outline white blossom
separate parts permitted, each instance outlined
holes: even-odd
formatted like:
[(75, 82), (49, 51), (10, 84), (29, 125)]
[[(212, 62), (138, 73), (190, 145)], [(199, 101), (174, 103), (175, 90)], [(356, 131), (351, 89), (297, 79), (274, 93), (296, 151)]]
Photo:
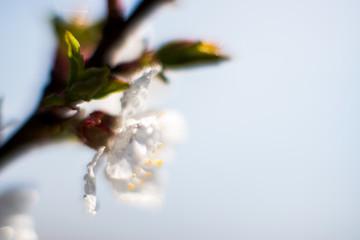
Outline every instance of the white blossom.
[(27, 214), (32, 206), (38, 199), (38, 194), (36, 190), (30, 189), (13, 189), (3, 193), (0, 197), (0, 240), (37, 240), (38, 238), (36, 233), (34, 229), (34, 224), (32, 218)]
[(92, 214), (96, 213), (96, 193), (95, 178), (93, 169), (104, 150), (107, 152), (107, 158), (105, 170), (106, 177), (112, 185), (115, 195), (121, 202), (129, 204), (135, 204), (145, 206), (156, 206), (160, 205), (164, 197), (162, 168), (172, 154), (172, 150), (174, 143), (178, 143), (180, 139), (184, 137), (184, 119), (173, 111), (169, 112), (165, 111), (142, 111), (147, 99), (149, 86), (153, 72), (150, 71), (133, 81), (129, 89), (124, 94), (121, 100), (122, 109), (119, 118), (120, 126), (115, 135), (106, 148), (100, 149), (94, 159), (88, 166), (88, 173), (85, 177), (86, 183), (85, 192), (86, 208)]

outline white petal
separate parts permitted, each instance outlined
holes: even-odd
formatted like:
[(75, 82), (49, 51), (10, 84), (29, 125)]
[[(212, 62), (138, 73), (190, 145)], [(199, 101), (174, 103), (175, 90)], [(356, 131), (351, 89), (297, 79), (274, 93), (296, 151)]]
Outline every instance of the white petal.
[(140, 144), (144, 145), (150, 152), (159, 145), (160, 137), (160, 133), (158, 121), (157, 117), (153, 115), (149, 116), (140, 118), (137, 123), (133, 138), (136, 141)]
[[(148, 156), (147, 151), (147, 147), (144, 145), (134, 140), (128, 147), (129, 152), (128, 156), (128, 160), (130, 161), (132, 165), (137, 165), (142, 162), (142, 160)], [(132, 168), (133, 170), (137, 168), (138, 167), (134, 166)]]
[(140, 78), (133, 81), (129, 89), (125, 91), (124, 95), (121, 100), (122, 108), (122, 116), (126, 118), (130, 117), (140, 112), (145, 103), (147, 99), (148, 92), (148, 88), (150, 83), (150, 78), (151, 76), (148, 72), (141, 77)]
[(163, 114), (159, 114), (159, 122), (161, 133), (161, 141), (169, 145), (175, 145), (179, 144), (185, 140), (187, 135), (187, 128), (186, 121), (183, 115), (180, 113), (176, 111), (172, 110), (168, 110), (161, 112)]
[(144, 207), (159, 207), (163, 201), (164, 197), (163, 189), (156, 184), (151, 182), (143, 184), (142, 188), (138, 191), (134, 190), (129, 190), (126, 184), (124, 187), (124, 183), (113, 181), (113, 188), (115, 195), (122, 203), (134, 205), (140, 205)]
[(98, 208), (96, 195), (91, 194), (87, 194), (84, 196), (84, 200), (85, 208), (88, 212), (89, 214), (94, 215), (97, 213), (97, 208)]
[(113, 179), (130, 179), (132, 176), (133, 171), (129, 163), (126, 159), (122, 159), (122, 160), (118, 162), (115, 164), (108, 163), (106, 167), (105, 172), (107, 177)]
[(96, 180), (94, 172), (94, 169), (98, 161), (103, 154), (105, 148), (104, 146), (99, 148), (97, 152), (92, 161), (88, 165), (88, 173), (84, 176), (85, 184), (84, 190), (85, 192), (84, 199), (85, 203), (85, 207), (88, 212), (89, 213), (93, 215), (96, 214), (97, 207), (96, 188)]

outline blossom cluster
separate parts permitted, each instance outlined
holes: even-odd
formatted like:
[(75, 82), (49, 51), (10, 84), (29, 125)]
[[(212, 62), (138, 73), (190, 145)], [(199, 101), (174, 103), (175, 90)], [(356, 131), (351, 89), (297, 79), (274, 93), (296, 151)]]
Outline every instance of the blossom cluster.
[[(96, 214), (97, 209), (96, 184), (94, 169), (101, 157), (106, 153), (107, 157), (106, 161), (105, 174), (107, 179), (112, 185), (115, 195), (121, 202), (146, 206), (159, 206), (164, 198), (162, 182), (162, 165), (169, 159), (171, 155), (173, 145), (183, 137), (184, 131), (184, 122), (180, 115), (172, 111), (160, 111), (156, 110), (142, 111), (147, 100), (149, 87), (152, 78), (155, 74), (154, 68), (152, 70), (144, 72), (141, 76), (133, 81), (129, 89), (125, 91), (121, 101), (121, 113), (117, 118), (118, 126), (113, 137), (109, 139), (108, 143), (104, 146), (100, 147), (92, 162), (88, 166), (88, 172), (85, 176), (85, 204), (87, 209), (90, 214)], [(168, 133), (173, 131), (173, 135)]]

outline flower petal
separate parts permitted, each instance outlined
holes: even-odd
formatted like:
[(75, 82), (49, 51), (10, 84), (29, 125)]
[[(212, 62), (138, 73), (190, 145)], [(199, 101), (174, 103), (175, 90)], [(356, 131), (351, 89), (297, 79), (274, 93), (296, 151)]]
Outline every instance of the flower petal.
[(94, 168), (96, 165), (98, 161), (103, 154), (105, 147), (103, 146), (98, 149), (98, 150), (92, 161), (88, 165), (88, 172), (84, 177), (85, 183), (86, 181), (84, 189), (85, 193), (84, 197), (85, 205), (86, 210), (92, 215), (95, 215), (98, 207), (97, 203), (96, 192), (96, 180), (94, 172)]
[(140, 112), (146, 101), (147, 100), (149, 84), (150, 84), (151, 75), (150, 73), (146, 73), (138, 79), (134, 80), (131, 84), (129, 89), (128, 90), (124, 92), (124, 95), (121, 100), (122, 110), (122, 116), (125, 118), (131, 117)]

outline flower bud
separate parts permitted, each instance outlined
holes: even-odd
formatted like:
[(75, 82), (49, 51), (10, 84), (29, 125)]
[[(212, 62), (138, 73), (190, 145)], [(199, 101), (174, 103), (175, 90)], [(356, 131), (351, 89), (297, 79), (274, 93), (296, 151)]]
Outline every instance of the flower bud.
[(206, 42), (198, 41), (183, 40), (181, 41), (176, 41), (168, 43), (164, 45), (156, 52), (156, 56), (165, 67), (169, 68), (190, 67), (196, 65), (206, 64), (211, 63), (216, 63), (228, 59), (228, 57), (221, 54), (220, 48), (215, 44)]
[(81, 127), (80, 133), (82, 141), (92, 148), (97, 149), (102, 146), (107, 146), (109, 138), (110, 138), (115, 134), (113, 130), (117, 128), (118, 121), (117, 117), (115, 117), (99, 111), (94, 111), (96, 112), (91, 113), (88, 118), (87, 118), (82, 122)]

